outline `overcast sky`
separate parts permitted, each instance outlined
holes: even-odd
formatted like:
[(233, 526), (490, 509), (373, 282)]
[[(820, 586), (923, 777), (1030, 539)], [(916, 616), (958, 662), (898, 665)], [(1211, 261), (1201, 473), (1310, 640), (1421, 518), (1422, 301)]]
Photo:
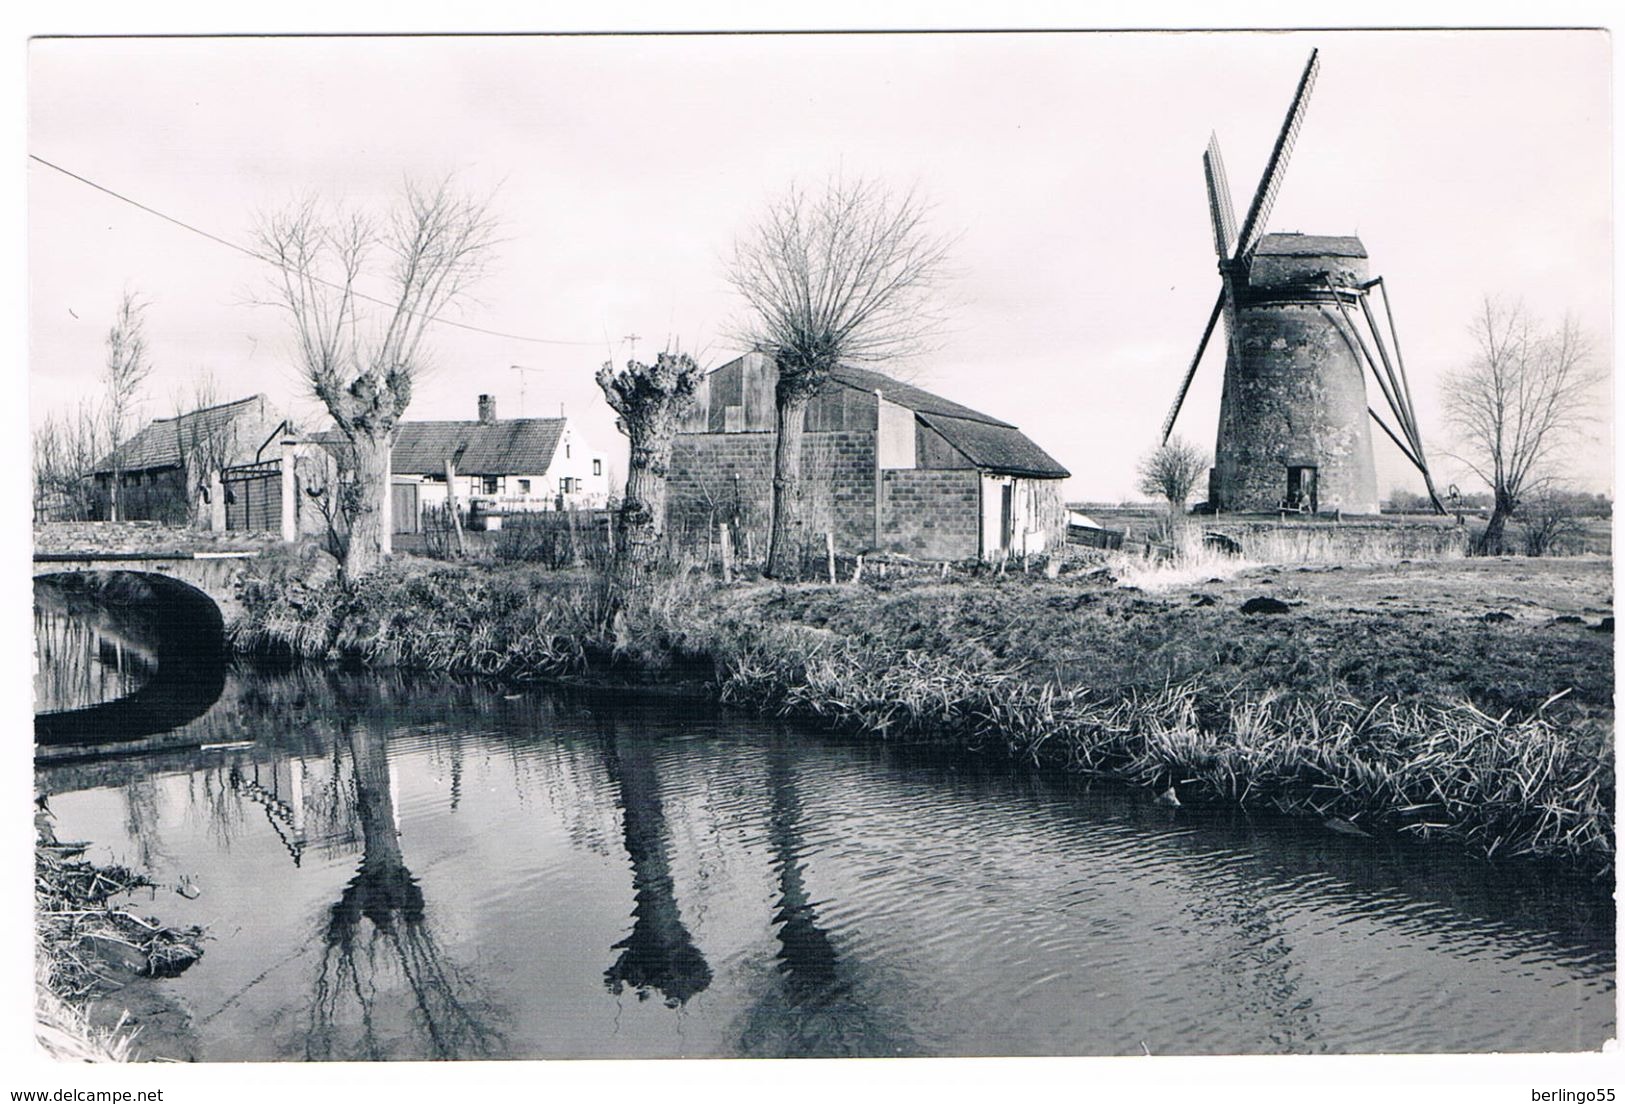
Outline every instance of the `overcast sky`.
[[(1152, 445), (1218, 289), (1199, 159), (1211, 130), (1219, 133), (1237, 206), (1244, 210), (1311, 46), (1321, 48), (1321, 74), (1269, 228), (1360, 236), (1390, 287), (1424, 436), (1445, 482), (1471, 483), (1449, 459), (1436, 395), (1441, 374), (1472, 356), (1468, 322), (1485, 294), (1514, 298), (1546, 320), (1571, 312), (1594, 337), (1600, 367), (1612, 348), (1609, 41), (1601, 32), (1314, 32), (1310, 33), (66, 40), (36, 40), (31, 47), (29, 152), (213, 234), (248, 244), (257, 215), (307, 193), (381, 205), (406, 177), (455, 176), (473, 192), (492, 192), (504, 239), (494, 270), (459, 319), (552, 344), (434, 328), (434, 369), (420, 384), (408, 418), (473, 418), (477, 393), (495, 393), (502, 416), (534, 415), (569, 412), (595, 446), (625, 454), (591, 374), (606, 357), (646, 356), (676, 340), (715, 366), (736, 354), (724, 335), (740, 307), (724, 281), (722, 257), (767, 201), (793, 181), (816, 184), (836, 172), (917, 187), (934, 202), (934, 225), (957, 238), (950, 328), (933, 353), (902, 369), (922, 385), (1018, 425), (1071, 470), (1070, 498), (1112, 501), (1133, 494), (1135, 461)], [(227, 399), (262, 391), (315, 421), (277, 311), (252, 304), (268, 287), (266, 266), (34, 163), (28, 176), (32, 421), (95, 392), (108, 324), (126, 286), (149, 298), (148, 335), (155, 365), (145, 414), (165, 415), (200, 372), (213, 371)], [(1612, 489), (1611, 410), (1601, 392), (1594, 429), (1569, 460), (1571, 479), (1589, 489)], [(1216, 341), (1182, 414), (1179, 430), (1211, 450), (1223, 363)], [(1379, 447), (1380, 487), (1419, 486), (1385, 440)]]

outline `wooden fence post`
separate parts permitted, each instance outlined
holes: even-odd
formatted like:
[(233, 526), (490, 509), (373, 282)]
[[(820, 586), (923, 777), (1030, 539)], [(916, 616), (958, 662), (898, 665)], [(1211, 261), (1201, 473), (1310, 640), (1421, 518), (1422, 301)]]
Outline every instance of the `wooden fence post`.
[(826, 531), (825, 538), (828, 577), (830, 584), (837, 583), (836, 570), (835, 546), (832, 531)]
[(726, 522), (719, 521), (717, 525), (721, 564), (722, 579), (724, 583), (731, 583), (733, 579), (733, 553), (731, 535)]
[(449, 457), (445, 462), (445, 474), (447, 485), (447, 503), (459, 559), (465, 555), (464, 539), (457, 502), (455, 464)]

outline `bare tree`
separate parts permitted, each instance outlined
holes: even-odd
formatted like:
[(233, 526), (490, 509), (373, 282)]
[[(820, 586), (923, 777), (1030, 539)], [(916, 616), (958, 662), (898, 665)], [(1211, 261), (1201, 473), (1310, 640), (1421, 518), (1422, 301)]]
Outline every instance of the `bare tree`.
[(930, 295), (942, 281), (950, 241), (927, 230), (927, 205), (913, 192), (897, 195), (875, 181), (834, 179), (816, 196), (795, 187), (770, 204), (760, 221), (735, 242), (727, 276), (747, 304), (751, 315), (738, 337), (773, 358), (779, 375), (775, 393), (777, 424), (773, 484), (773, 515), (767, 575), (791, 580), (799, 576), (802, 551), (802, 444), (807, 408), (841, 361), (875, 361), (916, 352), (941, 321), (928, 310)]
[(147, 305), (131, 290), (126, 290), (106, 339), (107, 355), (102, 375), (103, 395), (102, 410), (108, 444), (111, 472), (108, 515), (110, 521), (120, 521), (120, 486), (124, 465), (123, 446), (138, 411), (141, 390), (152, 370), (144, 334), (144, 313)]
[(1487, 298), (1471, 329), (1480, 351), (1471, 363), (1445, 378), (1444, 411), (1461, 444), (1457, 457), (1490, 486), (1494, 509), (1477, 545), (1483, 554), (1498, 555), (1506, 549), (1505, 528), (1526, 494), (1551, 474), (1549, 468), (1570, 432), (1588, 416), (1587, 405), (1596, 376), (1591, 366), (1589, 340), (1570, 318), (1548, 331), (1534, 324), (1517, 305), (1508, 306)]
[[(414, 378), (424, 369), (426, 329), (436, 315), (460, 299), (483, 271), (495, 239), (488, 202), (460, 195), (448, 179), (431, 188), (407, 182), (394, 209), (381, 219), (357, 209), (327, 209), (310, 200), (264, 219), (257, 234), (261, 251), (280, 268), (274, 284), (275, 302), (290, 314), (301, 371), (352, 447), (359, 493), (354, 497), (342, 567), (343, 578), (353, 581), (376, 568), (389, 550), (388, 509), (390, 454), (399, 420), (411, 401)], [(359, 283), (374, 276), (389, 292), (377, 300), (361, 292)], [(379, 253), (388, 258), (382, 273), (370, 271)]]
[(702, 370), (688, 354), (661, 352), (652, 366), (632, 360), (619, 372), (606, 362), (595, 377), (630, 444), (629, 471), (615, 533), (614, 573), (622, 587), (632, 591), (646, 583), (658, 554), (664, 526), (667, 483), (673, 442), (681, 417), (693, 403)]
[(1211, 464), (1207, 453), (1176, 434), (1144, 458), (1138, 468), (1138, 490), (1142, 493), (1165, 499), (1169, 505), (1171, 526), (1177, 524), (1190, 495)]

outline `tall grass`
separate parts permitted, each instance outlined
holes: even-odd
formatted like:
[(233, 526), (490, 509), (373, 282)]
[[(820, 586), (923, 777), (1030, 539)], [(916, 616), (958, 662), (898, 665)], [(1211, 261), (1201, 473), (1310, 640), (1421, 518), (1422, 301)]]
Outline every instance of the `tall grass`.
[[(1060, 582), (1047, 600), (1014, 581), (923, 585), (883, 597), (863, 586), (725, 588), (693, 569), (662, 578), (646, 601), (613, 617), (605, 579), (591, 572), (396, 566), (347, 589), (335, 580), (309, 589), (288, 583), (255, 597), (233, 640), (240, 650), (522, 678), (590, 672), (659, 679), (681, 664), (691, 678), (701, 671), (724, 702), (837, 730), (889, 739), (938, 741), (1160, 788), (1174, 785), (1184, 800), (1224, 802), (1350, 822), (1409, 835), (1453, 838), (1485, 854), (1561, 857), (1596, 872), (1613, 868), (1612, 731), (1558, 722), (1549, 703), (1496, 717), (1458, 700), (1360, 701), (1315, 679), (1286, 693), (1210, 685), (1201, 673), (1156, 684), (1087, 686), (1093, 667), (1063, 672), (1056, 657), (1077, 642), (1031, 647), (1005, 640), (999, 627), (1015, 618), (1033, 631), (1112, 632), (1123, 648), (1155, 649), (1160, 619), (1133, 630), (1107, 607), (1085, 618), (1074, 601), (1091, 597)], [(1230, 558), (1195, 548), (1183, 567), (1147, 568), (1142, 584), (1151, 589), (1181, 571), (1203, 577), (1242, 566)], [(1259, 660), (1280, 664), (1279, 652), (1265, 648)]]
[(1204, 540), (1203, 531), (1193, 526), (1182, 530), (1172, 545), (1172, 555), (1155, 557), (1123, 552), (1112, 553), (1106, 562), (1119, 587), (1131, 587), (1154, 593), (1170, 589), (1197, 585), (1209, 579), (1226, 579), (1258, 565), (1259, 561), (1248, 553), (1241, 556), (1228, 554)]
[(1036, 682), (990, 665), (910, 651), (889, 655), (846, 637), (804, 625), (738, 633), (722, 662), (721, 695), (724, 700), (883, 739), (944, 741), (972, 748), (999, 748), (1015, 757), (1161, 789), (1174, 785), (1184, 800), (1215, 801), (1350, 822), (1423, 837), (1451, 837), (1486, 855), (1559, 856), (1600, 874), (1612, 870), (1614, 849), (1612, 749), (1591, 748), (1541, 710), (1527, 717), (1491, 716), (1465, 703), (1379, 703), (1211, 693), (1195, 682), (1108, 699), (1081, 687)]

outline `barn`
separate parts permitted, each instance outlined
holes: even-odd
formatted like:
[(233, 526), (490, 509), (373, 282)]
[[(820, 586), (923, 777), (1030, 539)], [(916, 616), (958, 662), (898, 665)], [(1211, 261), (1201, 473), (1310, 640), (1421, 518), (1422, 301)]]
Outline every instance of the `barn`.
[[(929, 560), (993, 559), (1042, 551), (1064, 541), (1066, 520), (1061, 483), (1070, 473), (1013, 425), (877, 372), (843, 365), (836, 369), (807, 412), (803, 445), (803, 519), (812, 540), (831, 534), (841, 552), (883, 551)], [(770, 357), (755, 351), (714, 369), (702, 379), (695, 405), (682, 422), (676, 438), (668, 486), (668, 525), (679, 535), (728, 521), (764, 549), (770, 520), (777, 372)]]

